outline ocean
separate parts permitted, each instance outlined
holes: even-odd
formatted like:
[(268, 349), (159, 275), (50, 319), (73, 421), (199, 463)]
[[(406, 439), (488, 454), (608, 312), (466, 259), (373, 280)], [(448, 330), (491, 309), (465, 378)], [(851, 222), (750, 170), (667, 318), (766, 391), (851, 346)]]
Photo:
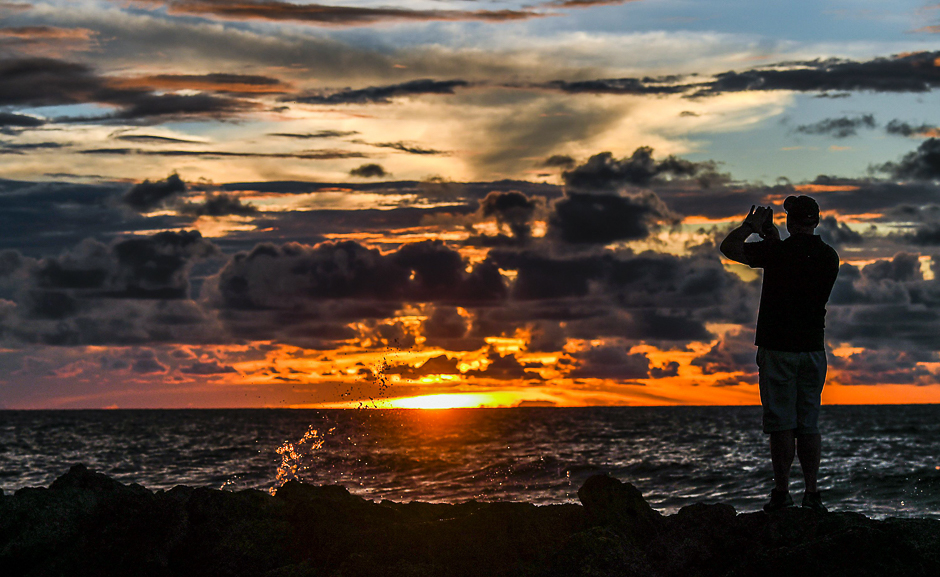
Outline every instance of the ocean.
[[(694, 502), (725, 502), (742, 511), (760, 510), (773, 484), (766, 436), (760, 432), (760, 407), (620, 407), (554, 408), (530, 407), (496, 409), (405, 410), (366, 409), (348, 410), (118, 410), (0, 411), (0, 486), (6, 494), (27, 486), (46, 486), (78, 462), (126, 483), (137, 483), (156, 491), (181, 484), (235, 490), (254, 488), (271, 491), (292, 477), (316, 484), (342, 484), (355, 494), (374, 500), (448, 502), (479, 501), (526, 501), (539, 504), (577, 502), (577, 488), (592, 474), (604, 472), (636, 485), (655, 508), (667, 514)], [(902, 517), (940, 518), (940, 405), (824, 406), (820, 418), (824, 447), (819, 483), (830, 511), (857, 511), (873, 518)], [(798, 501), (802, 490), (801, 472), (795, 463), (790, 487)]]

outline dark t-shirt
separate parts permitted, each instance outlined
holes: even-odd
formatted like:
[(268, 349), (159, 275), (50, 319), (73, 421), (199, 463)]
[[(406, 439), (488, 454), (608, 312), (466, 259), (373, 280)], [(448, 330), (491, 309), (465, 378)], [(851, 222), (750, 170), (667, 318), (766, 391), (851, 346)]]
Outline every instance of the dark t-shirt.
[(824, 337), (826, 305), (839, 270), (839, 255), (817, 235), (795, 234), (782, 241), (770, 240), (744, 244), (744, 251), (750, 267), (764, 269), (760, 304), (755, 343), (760, 346), (775, 350), (796, 352), (825, 350)]

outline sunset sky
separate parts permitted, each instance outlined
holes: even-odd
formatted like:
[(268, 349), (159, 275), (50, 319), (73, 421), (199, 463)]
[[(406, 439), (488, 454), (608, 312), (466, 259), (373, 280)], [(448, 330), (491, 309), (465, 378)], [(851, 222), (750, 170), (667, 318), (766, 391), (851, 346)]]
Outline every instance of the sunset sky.
[(760, 273), (722, 259), (716, 245), (754, 204), (772, 205), (783, 231), (782, 200), (792, 193), (814, 195), (824, 214), (818, 233), (839, 252), (843, 264), (828, 307), (829, 380), (823, 398), (826, 403), (940, 402), (940, 113), (940, 4), (913, 1), (577, 0), (353, 0), (324, 3), (247, 0), (81, 0), (0, 3), (0, 408), (444, 406), (758, 404), (754, 340)]

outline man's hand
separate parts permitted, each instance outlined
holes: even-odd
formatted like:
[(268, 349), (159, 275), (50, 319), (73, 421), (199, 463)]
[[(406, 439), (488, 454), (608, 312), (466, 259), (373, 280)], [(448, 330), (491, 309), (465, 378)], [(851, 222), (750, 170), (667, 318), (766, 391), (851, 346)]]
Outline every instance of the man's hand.
[(779, 235), (773, 223), (773, 211), (771, 207), (752, 206), (742, 225), (730, 232), (718, 248), (727, 258), (743, 264), (748, 264), (744, 249), (744, 243), (751, 234), (758, 233), (762, 238), (773, 239), (779, 239)]

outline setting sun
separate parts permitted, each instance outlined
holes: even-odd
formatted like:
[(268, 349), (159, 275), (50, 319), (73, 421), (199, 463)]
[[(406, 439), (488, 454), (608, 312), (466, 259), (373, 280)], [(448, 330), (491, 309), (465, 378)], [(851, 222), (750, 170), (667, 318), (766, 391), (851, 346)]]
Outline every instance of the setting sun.
[(464, 394), (436, 394), (402, 398), (390, 400), (388, 404), (394, 408), (417, 409), (436, 409), (469, 408), (508, 406), (518, 400), (515, 396), (507, 393), (466, 393)]

